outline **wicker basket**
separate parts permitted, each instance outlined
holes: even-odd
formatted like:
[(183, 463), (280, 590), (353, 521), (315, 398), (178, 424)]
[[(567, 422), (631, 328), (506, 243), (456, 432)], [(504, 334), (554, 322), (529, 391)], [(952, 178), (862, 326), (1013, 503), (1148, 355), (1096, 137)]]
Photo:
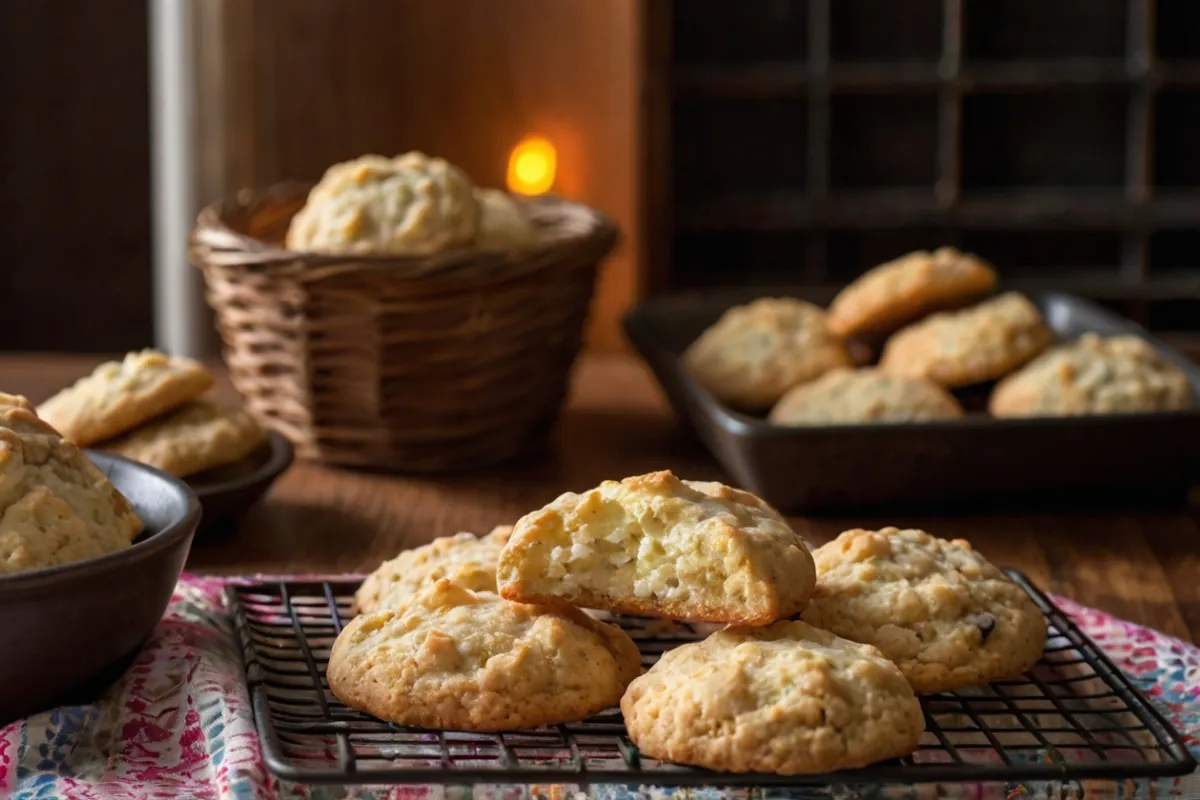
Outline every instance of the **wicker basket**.
[(533, 200), (526, 208), (544, 237), (536, 248), (517, 254), (460, 250), (428, 256), (328, 255), (289, 252), (281, 246), (291, 216), (304, 205), (309, 185), (289, 184), (203, 210), (191, 239), (191, 261), (204, 272), (208, 301), (215, 311), (233, 383), (256, 419), (287, 434), (301, 455), (331, 463), (416, 471), (445, 471), (494, 463), (519, 455), (544, 441), (562, 406), (573, 361), (578, 352), (599, 263), (613, 249), (618, 234), (610, 221), (590, 208), (554, 198)]

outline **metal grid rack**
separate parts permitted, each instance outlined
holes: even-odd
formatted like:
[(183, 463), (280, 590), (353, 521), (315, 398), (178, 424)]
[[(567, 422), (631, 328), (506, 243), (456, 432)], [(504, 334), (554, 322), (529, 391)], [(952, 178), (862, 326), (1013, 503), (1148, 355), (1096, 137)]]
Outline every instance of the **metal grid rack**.
[[(267, 766), (281, 778), (308, 783), (571, 784), (620, 784), (727, 787), (1002, 780), (1007, 781), (1153, 777), (1187, 774), (1196, 764), (1169, 725), (1122, 674), (1070, 620), (1019, 574), (1010, 573), (1031, 595), (1047, 616), (1051, 634), (1042, 662), (1025, 678), (923, 698), (928, 728), (919, 750), (910, 757), (842, 773), (811, 776), (735, 775), (681, 767), (641, 757), (626, 735), (619, 711), (613, 709), (579, 723), (501, 734), (458, 733), (409, 729), (385, 723), (344, 707), (328, 690), (324, 675), (330, 648), (349, 612), (357, 582), (281, 581), (233, 585), (229, 590)], [(668, 649), (707, 634), (700, 626), (630, 617), (614, 618), (640, 646), (646, 667)]]
[(670, 90), (670, 152), (657, 155), (673, 164), (668, 218), (677, 235), (668, 274), (654, 276), (657, 289), (728, 284), (745, 280), (747, 262), (761, 262), (755, 278), (833, 286), (888, 257), (944, 242), (977, 250), (1022, 277), (1102, 300), (1200, 300), (1200, 233), (1200, 174), (1189, 144), (1200, 131), (1200, 45), (1180, 33), (1200, 23), (1200, 6), (1183, 0), (915, 0), (901, 4), (880, 0), (756, 0), (734, 5), (710, 0), (675, 0), (657, 66)]

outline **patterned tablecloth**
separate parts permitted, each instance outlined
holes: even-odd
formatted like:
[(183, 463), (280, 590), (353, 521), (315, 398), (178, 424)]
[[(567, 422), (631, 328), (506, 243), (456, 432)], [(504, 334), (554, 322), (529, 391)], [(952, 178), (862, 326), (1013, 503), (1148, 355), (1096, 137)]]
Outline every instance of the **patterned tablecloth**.
[[(471, 796), (487, 800), (542, 796), (573, 800), (573, 795), (618, 799), (666, 793), (625, 787), (598, 787), (579, 793), (577, 787), (452, 787), (432, 786), (397, 788), (303, 786), (274, 780), (264, 768), (221, 579), (183, 577), (164, 619), (127, 674), (96, 704), (64, 707), (0, 729), (0, 798), (88, 798), (185, 798), (223, 800), (259, 798), (407, 798), (437, 800)], [(1061, 607), (1136, 681), (1185, 736), (1189, 747), (1200, 757), (1200, 648), (1056, 597)], [(713, 790), (678, 790), (673, 794), (694, 797), (888, 798), (1175, 797), (1200, 800), (1200, 774), (1177, 779), (1148, 782), (1018, 785), (935, 785), (720, 792)]]

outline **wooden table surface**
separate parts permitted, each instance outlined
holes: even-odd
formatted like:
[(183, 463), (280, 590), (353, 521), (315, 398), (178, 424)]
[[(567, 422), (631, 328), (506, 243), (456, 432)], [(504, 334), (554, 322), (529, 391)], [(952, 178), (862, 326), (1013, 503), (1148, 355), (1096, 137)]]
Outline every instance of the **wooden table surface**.
[[(577, 368), (572, 395), (551, 449), (539, 458), (464, 476), (402, 477), (296, 463), (234, 532), (195, 542), (187, 568), (195, 572), (224, 574), (365, 571), (402, 549), (461, 530), (482, 531), (513, 520), (568, 490), (584, 490), (603, 480), (668, 468), (689, 479), (722, 479), (720, 467), (676, 422), (646, 369), (631, 356), (586, 357)], [(796, 529), (815, 547), (849, 527), (891, 525), (921, 527), (942, 537), (964, 537), (996, 563), (1024, 570), (1040, 587), (1189, 641), (1200, 641), (1200, 530), (1196, 508), (1105, 510), (1078, 508), (1052, 511), (1030, 509), (987, 514), (791, 517)], [(90, 369), (98, 359), (76, 356), (0, 355), (0, 391), (24, 394), (36, 402)], [(217, 391), (232, 394), (227, 384)]]

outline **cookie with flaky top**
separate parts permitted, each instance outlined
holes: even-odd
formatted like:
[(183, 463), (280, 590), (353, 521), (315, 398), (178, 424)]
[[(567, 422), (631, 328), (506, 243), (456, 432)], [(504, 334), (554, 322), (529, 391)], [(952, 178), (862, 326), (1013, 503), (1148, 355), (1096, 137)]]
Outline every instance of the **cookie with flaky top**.
[(716, 483), (681, 480), (668, 470), (609, 482), (580, 494), (566, 493), (545, 507), (520, 518), (500, 557), (496, 575), (502, 596), (523, 602), (566, 603), (576, 606), (675, 619), (742, 624), (766, 624), (800, 611), (807, 601), (815, 580), (812, 558), (804, 542), (775, 510), (753, 494)]
[(898, 668), (872, 647), (851, 642), (798, 621), (785, 621), (761, 628), (729, 628), (667, 652), (647, 673), (632, 682), (621, 701), (627, 731), (643, 756), (727, 772), (809, 774), (861, 767), (874, 762), (907, 755), (916, 750), (924, 730), (924, 718), (919, 702)]
[(441, 579), (400, 606), (357, 616), (341, 632), (333, 645), (327, 670), (328, 687), (345, 705), (397, 724), (424, 728), (482, 731), (512, 730), (580, 720), (616, 704), (629, 682), (641, 672), (640, 653), (625, 632), (573, 608), (552, 609), (507, 601), (492, 593), (471, 591)]
[(897, 664), (917, 692), (932, 693), (1019, 675), (1034, 666), (1043, 652), (1047, 631), (1043, 614), (1026, 593), (964, 540), (945, 541), (920, 530), (883, 529), (879, 530), (850, 529), (814, 552), (819, 578), (812, 598), (802, 617), (805, 621), (854, 641), (872, 645)]

